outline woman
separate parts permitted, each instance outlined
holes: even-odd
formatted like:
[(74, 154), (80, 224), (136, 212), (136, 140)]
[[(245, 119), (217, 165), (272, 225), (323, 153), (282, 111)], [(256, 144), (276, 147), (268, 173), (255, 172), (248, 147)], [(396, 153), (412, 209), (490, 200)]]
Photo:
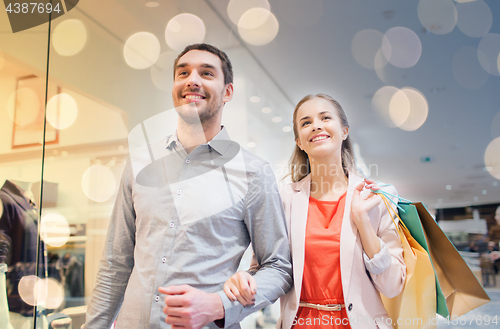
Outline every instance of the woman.
[[(293, 124), (296, 146), (290, 161), (292, 183), (281, 192), (290, 240), (293, 265), (294, 286), (281, 300), (281, 315), (276, 327), (282, 329), (314, 327), (334, 328), (392, 328), (379, 293), (392, 298), (401, 292), (405, 281), (406, 269), (403, 259), (401, 241), (394, 224), (380, 197), (369, 190), (379, 188), (374, 181), (361, 178), (356, 174), (347, 118), (340, 104), (327, 94), (307, 95), (297, 104), (293, 116)], [(240, 301), (243, 305), (251, 304), (256, 287), (255, 282), (248, 272), (238, 272), (229, 279), (223, 289), (230, 299)], [(383, 189), (395, 196), (395, 189), (391, 186)], [(258, 266), (254, 259), (252, 267)]]

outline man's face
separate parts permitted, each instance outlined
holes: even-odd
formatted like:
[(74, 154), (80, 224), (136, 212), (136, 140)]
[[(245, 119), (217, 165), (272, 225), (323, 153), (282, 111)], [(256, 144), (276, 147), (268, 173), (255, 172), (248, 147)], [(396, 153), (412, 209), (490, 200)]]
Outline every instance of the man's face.
[(179, 60), (174, 73), (174, 82), (172, 92), (173, 102), (181, 118), (188, 123), (208, 123), (219, 116), (224, 103), (228, 102), (232, 97), (233, 88), (232, 84), (224, 85), (224, 77), (219, 57), (207, 51), (195, 50), (191, 50), (182, 56)]

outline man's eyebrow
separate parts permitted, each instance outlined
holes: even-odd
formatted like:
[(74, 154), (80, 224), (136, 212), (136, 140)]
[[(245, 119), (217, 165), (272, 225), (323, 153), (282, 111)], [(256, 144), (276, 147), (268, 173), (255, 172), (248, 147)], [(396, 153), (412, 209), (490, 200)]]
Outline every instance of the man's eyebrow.
[[(214, 69), (215, 71), (216, 67), (215, 66), (207, 63), (203, 63), (205, 64), (201, 64), (200, 66), (205, 68)], [(188, 65), (188, 63), (179, 63), (178, 65), (177, 63), (176, 69), (181, 68), (187, 67)]]

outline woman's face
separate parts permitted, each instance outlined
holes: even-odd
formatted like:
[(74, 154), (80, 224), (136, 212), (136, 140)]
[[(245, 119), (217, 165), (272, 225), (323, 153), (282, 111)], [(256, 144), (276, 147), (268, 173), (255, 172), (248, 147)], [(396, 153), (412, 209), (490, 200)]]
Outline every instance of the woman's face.
[(332, 103), (324, 99), (315, 97), (301, 105), (298, 110), (296, 120), (298, 135), (296, 142), (299, 148), (307, 153), (310, 158), (325, 156), (337, 153), (340, 158), (342, 141), (348, 136), (348, 128), (342, 126), (337, 110)]

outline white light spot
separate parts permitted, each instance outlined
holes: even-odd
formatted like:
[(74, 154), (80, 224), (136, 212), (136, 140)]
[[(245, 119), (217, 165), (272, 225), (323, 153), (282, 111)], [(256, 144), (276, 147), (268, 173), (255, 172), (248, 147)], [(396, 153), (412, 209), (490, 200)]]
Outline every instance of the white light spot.
[(485, 152), (485, 164), (488, 171), (491, 175), (497, 179), (500, 179), (500, 137), (495, 138), (488, 146)]
[(88, 198), (94, 201), (99, 202), (104, 202), (108, 200), (114, 194), (116, 187), (116, 180), (113, 174), (110, 169), (100, 164), (96, 164), (87, 169), (83, 175), (81, 183), (83, 191)]
[(28, 88), (21, 88), (10, 96), (7, 105), (7, 109), (9, 117), (18, 125), (22, 126), (27, 125), (34, 121), (37, 117), (39, 113), (41, 108), (41, 104), (39, 99), (36, 93), (32, 89)]
[(59, 282), (52, 278), (43, 278), (42, 281), (44, 285), (47, 292), (47, 296), (42, 304), (45, 308), (50, 309), (56, 309), (63, 303), (64, 299), (64, 290), (62, 286)]
[(52, 97), (49, 101), (47, 105), (47, 119), (50, 124), (54, 127), (58, 129), (65, 129), (71, 126), (75, 121), (77, 117), (78, 113), (78, 107), (76, 102), (73, 97), (65, 93), (61, 93)]
[(477, 50), (471, 47), (462, 47), (454, 54), (452, 61), (452, 72), (455, 79), (462, 87), (473, 90), (476, 90), (480, 88), (485, 84), (489, 77), (488, 73), (483, 70), (478, 59)]
[[(279, 24), (273, 13), (268, 10), (261, 8), (253, 8), (244, 13), (241, 17), (238, 23), (238, 31), (242, 39), (246, 42), (253, 45), (260, 46), (265, 45), (273, 41), (277, 34), (279, 29)], [(251, 25), (264, 20), (262, 24), (254, 28), (244, 28)]]
[(153, 65), (158, 59), (160, 52), (160, 44), (156, 36), (148, 32), (138, 32), (129, 37), (125, 43), (124, 48), (124, 58), (129, 66), (136, 69), (144, 69)]
[(383, 35), (380, 31), (368, 29), (359, 32), (355, 35), (352, 41), (351, 46), (351, 51), (354, 58), (358, 64), (368, 69), (374, 70), (376, 66), (376, 56), (381, 48), (382, 44)]
[(271, 113), (272, 109), (269, 107), (264, 107), (261, 109), (262, 113), (269, 114), (267, 113)]
[(277, 123), (281, 122), (282, 120), (282, 118), (278, 116), (276, 116), (272, 118), (272, 122)]
[(487, 190), (482, 190), (482, 194), (485, 195), (487, 194)]
[(286, 126), (282, 128), (282, 131), (285, 132), (289, 132), (293, 129), (289, 126)]
[(33, 275), (29, 275), (21, 278), (19, 282), (18, 287), (19, 294), (22, 300), (27, 304), (31, 306), (40, 305), (41, 302), (45, 301), (47, 297), (47, 293), (45, 285), (43, 281), (39, 278)]
[(145, 5), (148, 7), (153, 8), (160, 6), (159, 5), (159, 3), (154, 1), (148, 1), (148, 3), (147, 1)]
[(71, 56), (75, 55), (81, 51), (84, 47), (87, 41), (87, 32), (84, 24), (80, 20), (76, 19), (69, 19), (63, 21), (55, 27), (52, 38), (52, 43), (57, 53), (62, 56)]
[(230, 19), (237, 26), (242, 15), (249, 10), (255, 8), (261, 8), (265, 9), (269, 11), (271, 6), (267, 0), (230, 0), (227, 8), (227, 12)]
[(51, 213), (42, 217), (41, 222), (41, 238), (47, 245), (55, 247), (60, 247), (66, 244), (69, 238), (70, 234), (70, 228), (68, 223), (65, 217), (59, 214), (55, 213)]
[[(377, 91), (374, 95), (371, 102), (372, 108), (378, 115), (383, 121), (386, 126), (391, 127), (395, 127), (390, 114), (390, 107), (393, 96), (400, 91), (398, 88), (391, 86), (384, 86)], [(405, 101), (403, 100), (403, 111), (409, 111), (409, 101)]]
[(422, 49), (421, 42), (416, 33), (409, 29), (404, 27), (392, 27), (384, 35), (382, 42), (382, 51), (387, 60), (393, 65), (400, 68), (408, 68), (414, 66), (418, 61), (421, 55)]
[(402, 90), (398, 90), (393, 96), (390, 102), (389, 107), (389, 111), (390, 117), (393, 123), (396, 127), (400, 127), (408, 118), (410, 113), (411, 104), (409, 99), (406, 93)]
[(260, 101), (260, 97), (256, 96), (252, 96), (251, 98), (250, 96), (250, 102), (255, 103), (261, 102)]
[(168, 46), (174, 50), (181, 51), (187, 46), (191, 44), (202, 43), (205, 37), (206, 31), (204, 23), (198, 16), (188, 13), (182, 13), (172, 18), (168, 23), (165, 32), (165, 38)]
[(491, 33), (483, 37), (480, 42), (478, 48), (477, 52), (479, 61), (484, 70), (489, 73), (496, 76), (500, 76), (500, 69), (498, 63), (498, 59), (500, 52), (500, 34)]
[[(401, 89), (401, 90), (406, 96), (410, 106), (409, 108), (409, 112), (405, 120), (401, 124), (397, 125), (399, 128), (408, 131), (414, 131), (421, 127), (427, 119), (428, 113), (428, 104), (426, 99), (424, 95), (418, 90), (413, 88), (406, 87)], [(391, 114), (393, 110), (391, 106)]]
[(490, 31), (493, 21), (493, 15), (488, 5), (482, 0), (476, 0), (476, 1), (465, 3), (458, 3), (456, 6), (458, 13), (458, 19), (457, 26), (463, 33), (471, 37), (483, 37)]
[(494, 186), (497, 186), (498, 184), (498, 182), (494, 181), (496, 182), (492, 182), (493, 187)]
[(61, 151), (61, 156), (64, 157), (68, 156), (68, 152), (66, 151)]
[(446, 185), (446, 190), (451, 190), (452, 188), (452, 186), (450, 185)]
[(476, 196), (474, 196), (473, 200), (476, 201), (478, 201), (478, 197)]
[(457, 22), (457, 10), (452, 0), (419, 0), (417, 11), (418, 13), (418, 17), (422, 25), (429, 31), (436, 34), (447, 34), (453, 30)]

